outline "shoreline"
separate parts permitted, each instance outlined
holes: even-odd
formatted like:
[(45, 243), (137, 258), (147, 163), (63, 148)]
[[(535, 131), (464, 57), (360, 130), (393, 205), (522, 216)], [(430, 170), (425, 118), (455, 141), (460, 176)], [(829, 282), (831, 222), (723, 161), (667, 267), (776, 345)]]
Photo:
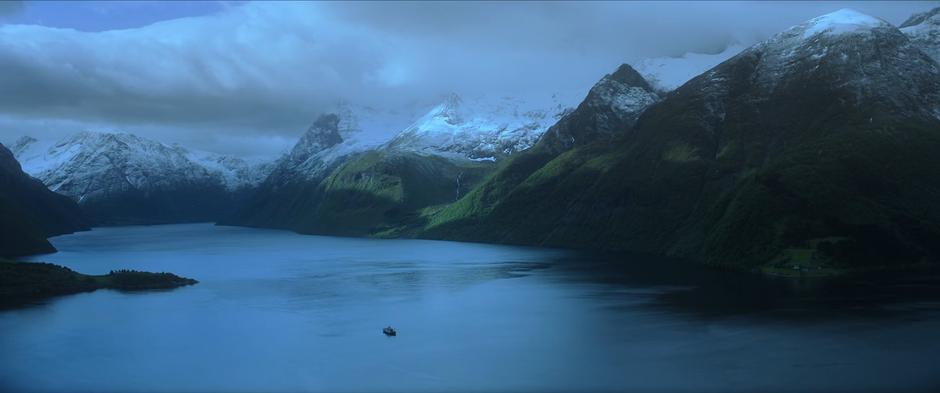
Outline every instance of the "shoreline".
[(0, 259), (0, 309), (14, 308), (37, 303), (55, 297), (94, 291), (100, 289), (110, 289), (122, 291), (139, 291), (171, 289), (198, 284), (197, 280), (163, 272), (157, 273), (128, 270), (113, 271), (105, 275), (88, 275), (76, 272), (66, 267), (44, 262), (29, 262)]

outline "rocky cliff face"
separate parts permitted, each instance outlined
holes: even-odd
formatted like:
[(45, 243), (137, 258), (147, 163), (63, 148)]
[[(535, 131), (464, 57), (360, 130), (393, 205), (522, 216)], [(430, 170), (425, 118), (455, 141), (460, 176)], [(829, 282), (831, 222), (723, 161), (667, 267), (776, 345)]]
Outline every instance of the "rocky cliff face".
[(567, 115), (549, 129), (539, 140), (538, 146), (556, 153), (566, 151), (574, 147), (602, 141), (607, 141), (620, 135), (633, 126), (637, 119), (647, 107), (658, 101), (660, 97), (643, 77), (629, 65), (623, 64), (613, 73), (605, 76), (591, 88), (583, 102), (572, 112)]
[(343, 144), (344, 140), (340, 133), (340, 129), (352, 127), (348, 122), (350, 118), (342, 118), (335, 114), (326, 114), (319, 117), (301, 137), (289, 153), (277, 161), (271, 173), (244, 204), (231, 215), (221, 220), (221, 224), (295, 229), (302, 223), (307, 222), (319, 202), (322, 193), (318, 185), (328, 176), (330, 172), (347, 159), (349, 155), (359, 151), (355, 147)]
[(940, 6), (927, 12), (919, 14), (913, 16), (899, 26), (901, 31), (909, 37), (911, 42), (933, 58), (935, 61), (940, 62)]

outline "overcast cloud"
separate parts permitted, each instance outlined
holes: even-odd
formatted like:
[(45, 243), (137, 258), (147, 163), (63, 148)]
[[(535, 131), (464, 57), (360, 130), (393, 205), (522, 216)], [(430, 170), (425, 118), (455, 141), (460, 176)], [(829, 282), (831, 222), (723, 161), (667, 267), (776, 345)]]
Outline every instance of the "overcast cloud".
[(935, 2), (677, 3), (656, 2), (542, 3), (390, 3), (344, 2), (310, 3), (263, 2), (221, 8), (216, 12), (119, 30), (87, 31), (18, 23), (11, 17), (29, 6), (16, 3), (0, 4), (0, 53), (0, 142), (25, 134), (41, 136), (59, 135), (83, 129), (120, 130), (213, 151), (246, 155), (272, 155), (291, 145), (320, 111), (339, 100), (379, 107), (392, 107), (433, 100), (448, 92), (525, 96), (551, 94), (554, 90), (586, 89), (615, 66), (649, 57), (677, 56), (687, 52), (719, 52), (734, 42), (748, 45), (815, 16), (848, 6), (898, 24), (910, 15), (939, 5)]

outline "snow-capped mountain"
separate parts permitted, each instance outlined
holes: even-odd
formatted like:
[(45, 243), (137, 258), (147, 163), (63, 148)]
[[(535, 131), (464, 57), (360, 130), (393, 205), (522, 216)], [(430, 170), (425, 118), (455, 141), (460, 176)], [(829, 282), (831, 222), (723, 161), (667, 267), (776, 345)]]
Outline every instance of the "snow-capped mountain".
[(157, 188), (176, 182), (219, 183), (231, 191), (256, 186), (266, 177), (269, 164), (263, 162), (249, 163), (242, 159), (218, 154), (187, 149), (179, 145), (170, 145), (125, 133), (104, 133), (83, 131), (58, 141), (40, 141), (28, 136), (21, 137), (12, 147), (12, 151), (21, 163), (25, 172), (41, 180), (54, 191), (67, 195), (79, 200), (103, 191), (102, 174), (119, 172), (122, 181), (114, 184), (142, 190)]
[(741, 52), (746, 47), (739, 44), (732, 44), (719, 53), (711, 54), (690, 52), (678, 57), (666, 57), (648, 58), (631, 64), (654, 88), (666, 90), (674, 90), (694, 77)]
[(311, 215), (315, 213), (320, 193), (319, 185), (332, 171), (352, 154), (367, 148), (371, 144), (347, 140), (341, 134), (352, 136), (361, 131), (361, 126), (356, 122), (357, 117), (346, 111), (342, 116), (333, 113), (323, 114), (308, 128), (289, 152), (277, 160), (271, 173), (259, 186), (256, 191), (239, 206), (232, 215), (223, 220), (222, 224), (285, 228), (291, 228), (306, 215)]
[(363, 148), (357, 144), (343, 144), (344, 140), (340, 133), (341, 128), (348, 134), (353, 130), (355, 117), (347, 115), (341, 118), (338, 114), (323, 114), (309, 127), (290, 151), (275, 163), (276, 165), (267, 182), (272, 183), (284, 183), (294, 180), (316, 179), (322, 177), (335, 161), (344, 156)]
[(302, 136), (291, 150), (278, 160), (272, 172), (273, 182), (322, 178), (327, 170), (350, 155), (376, 149), (442, 156), (450, 158), (493, 160), (531, 147), (545, 131), (570, 109), (566, 106), (576, 94), (557, 94), (542, 100), (525, 100), (509, 97), (496, 98), (481, 96), (466, 100), (453, 93), (440, 103), (429, 108), (419, 105), (389, 110), (339, 103), (320, 116)]
[(901, 31), (907, 35), (915, 45), (919, 47), (936, 61), (940, 63), (940, 6), (929, 11), (914, 15), (906, 21), (900, 25)]
[[(748, 95), (755, 101), (765, 100), (776, 91), (792, 87), (787, 84), (800, 84), (803, 93), (819, 88), (818, 81), (835, 84), (854, 93), (843, 98), (843, 102), (852, 102), (856, 105), (872, 104), (871, 100), (885, 101), (896, 107), (899, 114), (916, 111), (940, 116), (940, 109), (935, 104), (940, 96), (936, 83), (940, 72), (935, 62), (897, 28), (884, 20), (849, 9), (841, 9), (792, 27), (743, 51), (729, 60), (704, 73), (675, 91), (681, 95), (687, 89), (707, 100), (710, 113), (705, 121), (711, 124), (724, 123), (731, 107), (726, 98), (745, 87), (732, 84), (736, 72), (747, 72), (750, 77), (747, 87)], [(745, 101), (733, 104), (739, 113), (743, 104), (751, 102)], [(725, 66), (730, 63), (746, 68), (733, 69)], [(885, 57), (891, 52), (897, 57)]]
[(479, 160), (494, 160), (529, 148), (534, 145), (545, 131), (571, 109), (572, 104), (576, 103), (578, 96), (572, 93), (556, 94), (541, 100), (527, 100), (511, 97), (481, 97), (464, 98), (456, 94), (449, 95), (385, 145), (387, 149), (411, 152), (420, 154)]
[(659, 95), (641, 75), (629, 65), (623, 64), (614, 72), (605, 76), (592, 87), (585, 98), (577, 108), (550, 128), (539, 141), (538, 145), (559, 153), (577, 146), (613, 137), (621, 134), (632, 126), (645, 109), (660, 99)]
[[(845, 97), (862, 105), (865, 98), (889, 101), (901, 111), (922, 111), (933, 112), (939, 109), (933, 106), (940, 97), (936, 82), (940, 76), (938, 65), (897, 28), (884, 20), (849, 9), (844, 9), (809, 20), (787, 30), (742, 52), (736, 57), (753, 59), (755, 69), (754, 76), (755, 87), (769, 93), (780, 86), (781, 81), (804, 80), (829, 76), (842, 86), (854, 90), (854, 97)], [(713, 70), (704, 75), (708, 78), (723, 78)], [(884, 54), (890, 50), (897, 58), (887, 59)]]
[[(691, 80), (645, 110), (627, 136), (563, 154), (532, 170), (539, 162), (535, 153), (512, 173), (502, 173), (524, 159), (521, 155), (490, 177), (492, 186), (481, 185), (462, 202), (443, 209), (432, 221), (429, 237), (453, 240), (488, 241), (596, 249), (603, 248), (697, 259), (714, 265), (748, 269), (802, 265), (789, 254), (794, 248), (810, 254), (809, 262), (825, 268), (896, 266), (940, 260), (940, 208), (940, 157), (935, 153), (940, 147), (940, 67), (897, 28), (877, 18), (847, 9), (802, 23), (748, 49)], [(522, 186), (505, 191), (515, 181)]]
[(313, 124), (304, 132), (293, 147), (279, 159), (269, 165), (268, 173), (272, 174), (271, 183), (283, 183), (291, 181), (322, 178), (327, 170), (346, 157), (352, 154), (374, 149), (389, 141), (389, 135), (394, 135), (412, 123), (417, 116), (418, 110), (408, 108), (380, 109), (341, 102), (329, 108), (315, 120)]
[(415, 104), (401, 105), (390, 108), (379, 108), (362, 105), (357, 105), (346, 102), (340, 102), (322, 112), (326, 114), (332, 113), (339, 116), (338, 131), (343, 140), (344, 147), (340, 149), (346, 152), (359, 151), (375, 148), (389, 141), (391, 137), (410, 125), (426, 111), (428, 105)]
[[(421, 203), (440, 203), (452, 200), (461, 188), (480, 180), (493, 163), (470, 160), (493, 160), (531, 147), (545, 131), (565, 110), (561, 96), (551, 97), (540, 104), (509, 98), (489, 99), (481, 97), (466, 101), (453, 95), (420, 116), (414, 116), (412, 111), (384, 111), (348, 105), (335, 108), (335, 113), (322, 114), (300, 138), (295, 146), (277, 162), (276, 168), (241, 209), (223, 224), (284, 228), (309, 232), (332, 233), (323, 221), (328, 216), (345, 223), (335, 222), (337, 231), (351, 230), (349, 226), (376, 224), (375, 217), (365, 213), (371, 210), (340, 197), (352, 186), (359, 195), (371, 192), (391, 192), (401, 198), (389, 203), (405, 205), (386, 206), (390, 216), (425, 206)], [(386, 136), (401, 131), (389, 141)]]
[(197, 150), (187, 150), (187, 158), (220, 178), (229, 191), (234, 191), (256, 187), (264, 181), (274, 168), (275, 162), (259, 160), (250, 161), (242, 158)]
[(225, 210), (230, 209), (236, 194), (245, 192), (260, 183), (266, 176), (270, 166), (263, 163), (248, 163), (241, 159), (187, 149), (178, 145), (170, 145), (125, 133), (103, 133), (84, 131), (57, 141), (40, 141), (30, 137), (21, 137), (10, 149), (21, 163), (24, 171), (46, 184), (51, 190), (73, 198), (89, 215), (96, 224), (143, 223), (213, 220)]
[(44, 182), (51, 190), (71, 197), (80, 202), (119, 189), (149, 190), (166, 186), (172, 183), (219, 183), (207, 170), (188, 159), (186, 150), (178, 147), (173, 147), (125, 133), (99, 133), (86, 131), (78, 133), (47, 146), (43, 146), (34, 139), (27, 137), (21, 138), (13, 147), (13, 151), (26, 172)]

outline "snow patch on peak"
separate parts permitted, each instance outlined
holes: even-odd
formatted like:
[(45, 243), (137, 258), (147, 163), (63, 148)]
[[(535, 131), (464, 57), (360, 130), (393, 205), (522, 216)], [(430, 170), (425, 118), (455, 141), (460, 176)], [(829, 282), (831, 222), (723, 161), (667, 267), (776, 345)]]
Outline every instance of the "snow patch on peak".
[(462, 123), (460, 115), (460, 110), (463, 100), (455, 93), (450, 93), (444, 100), (434, 111), (437, 111), (437, 116), (441, 117), (451, 125), (456, 125)]
[(415, 104), (405, 104), (397, 107), (381, 109), (365, 105), (351, 104), (342, 100), (326, 108), (320, 118), (338, 116), (335, 128), (328, 122), (317, 122), (306, 131), (289, 151), (277, 161), (271, 172), (272, 180), (276, 185), (298, 180), (322, 178), (337, 163), (352, 154), (376, 148), (389, 141), (389, 135), (393, 135), (414, 122), (420, 112)]
[(572, 91), (553, 94), (549, 97), (530, 99), (506, 96), (493, 96), (483, 95), (466, 98), (453, 94), (449, 95), (383, 146), (389, 149), (475, 160), (492, 160), (530, 148), (545, 131), (570, 109), (577, 101), (578, 94)]
[(902, 23), (899, 27), (903, 29), (905, 28), (923, 24), (929, 24), (931, 23), (936, 24), (940, 23), (940, 7), (936, 7), (928, 11), (912, 15), (909, 19)]
[(184, 154), (190, 160), (221, 179), (227, 190), (232, 191), (253, 187), (261, 184), (273, 169), (274, 162), (262, 160), (249, 160), (231, 156), (197, 150), (188, 150), (178, 145), (172, 146)]
[(128, 187), (140, 190), (154, 190), (174, 184), (192, 183), (205, 184), (221, 184), (231, 191), (260, 183), (267, 174), (265, 165), (246, 162), (240, 159), (207, 152), (194, 152), (178, 145), (170, 145), (125, 133), (105, 133), (82, 131), (58, 140), (39, 140), (29, 137), (21, 138), (14, 153), (26, 172), (42, 181), (53, 190), (80, 200), (90, 196), (101, 195)]
[(888, 22), (852, 9), (847, 8), (817, 17), (799, 26), (803, 31), (803, 38), (808, 38), (820, 34), (825, 34), (836, 35), (863, 31), (867, 31), (873, 28), (891, 26)]
[(414, 122), (425, 107), (418, 108), (417, 105), (404, 105), (400, 107), (379, 109), (371, 106), (357, 105), (342, 102), (326, 110), (325, 113), (335, 113), (341, 118), (338, 127), (343, 141), (342, 145), (348, 150), (362, 150), (374, 148), (388, 141), (391, 136)]
[[(898, 56), (912, 56), (913, 52), (900, 30), (883, 20), (849, 9), (844, 9), (817, 17), (793, 27), (747, 49), (739, 55), (756, 63), (754, 80), (758, 86), (768, 91), (774, 89), (780, 81), (792, 76), (811, 76), (821, 69), (839, 69), (845, 79), (842, 83), (855, 89), (860, 94), (886, 71), (881, 68), (890, 50), (896, 50)], [(910, 57), (911, 62), (917, 61)]]
[(901, 31), (908, 36), (912, 43), (940, 64), (940, 6), (930, 11), (912, 16), (908, 21), (901, 25)]
[(15, 148), (25, 149), (29, 147), (29, 146), (34, 143), (38, 140), (34, 138), (29, 136), (22, 136), (16, 140), (12, 146)]
[(743, 51), (745, 47), (739, 43), (729, 46), (720, 53), (710, 54), (690, 52), (678, 57), (662, 57), (645, 59), (633, 64), (634, 68), (648, 80), (655, 87), (667, 90), (673, 90), (695, 77)]
[[(437, 105), (417, 120), (418, 123), (433, 122), (438, 121), (446, 123), (448, 125), (455, 126), (464, 122), (461, 115), (463, 101), (460, 96), (454, 93), (450, 93)], [(445, 131), (448, 127), (429, 127), (428, 131)]]
[(599, 83), (592, 88), (591, 104), (595, 106), (609, 105), (617, 113), (637, 113), (659, 99), (658, 95), (654, 92), (646, 88), (627, 85), (615, 80), (607, 80)]
[(658, 101), (659, 97), (646, 80), (637, 72), (630, 68), (633, 78), (619, 78), (615, 77), (625, 67), (630, 67), (625, 65), (620, 67), (617, 72), (605, 76), (591, 88), (586, 99), (587, 104), (595, 108), (609, 108), (617, 115), (637, 114), (654, 102)]

